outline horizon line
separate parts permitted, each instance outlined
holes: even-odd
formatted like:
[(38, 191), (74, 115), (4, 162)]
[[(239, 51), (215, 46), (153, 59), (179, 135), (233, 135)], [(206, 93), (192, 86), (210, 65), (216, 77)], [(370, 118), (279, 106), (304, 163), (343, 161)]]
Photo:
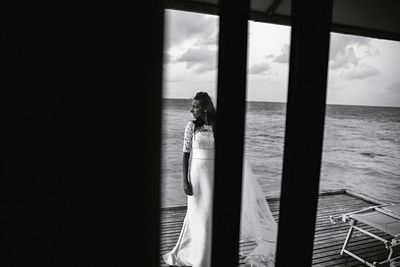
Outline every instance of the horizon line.
[[(348, 104), (330, 103), (326, 103), (326, 105), (346, 106), (353, 106), (372, 107), (379, 107), (396, 108), (400, 108), (400, 106), (390, 106), (374, 105), (356, 104)], [(258, 102), (275, 103), (286, 104), (287, 102), (270, 101), (260, 100), (246, 100), (246, 102)], [(180, 98), (162, 97), (162, 99), (167, 99), (186, 100), (190, 100), (191, 98), (192, 97), (186, 98)]]

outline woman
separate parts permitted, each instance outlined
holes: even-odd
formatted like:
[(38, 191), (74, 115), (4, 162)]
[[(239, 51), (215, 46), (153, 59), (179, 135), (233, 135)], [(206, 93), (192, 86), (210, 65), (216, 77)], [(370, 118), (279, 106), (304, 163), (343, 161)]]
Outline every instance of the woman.
[[(214, 175), (214, 137), (216, 117), (216, 112), (210, 97), (206, 92), (198, 92), (193, 99), (191, 111), (195, 120), (188, 123), (185, 129), (183, 151), (183, 180), (184, 190), (188, 197), (187, 211), (179, 238), (173, 250), (162, 257), (168, 265), (182, 266), (203, 267), (210, 267), (211, 253), (211, 238), (212, 210)], [(273, 266), (274, 262), (277, 227), (258, 183), (247, 162), (245, 161), (243, 172), (242, 205), (241, 216), (241, 240), (257, 241), (257, 246), (244, 260), (249, 266)]]

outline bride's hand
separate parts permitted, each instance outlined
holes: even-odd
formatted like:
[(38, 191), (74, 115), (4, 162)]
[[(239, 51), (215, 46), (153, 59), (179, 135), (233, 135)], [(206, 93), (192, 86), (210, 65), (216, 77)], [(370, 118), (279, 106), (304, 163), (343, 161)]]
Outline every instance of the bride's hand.
[(185, 182), (184, 185), (184, 190), (187, 196), (188, 195), (190, 196), (193, 195), (193, 193), (192, 186), (190, 182)]

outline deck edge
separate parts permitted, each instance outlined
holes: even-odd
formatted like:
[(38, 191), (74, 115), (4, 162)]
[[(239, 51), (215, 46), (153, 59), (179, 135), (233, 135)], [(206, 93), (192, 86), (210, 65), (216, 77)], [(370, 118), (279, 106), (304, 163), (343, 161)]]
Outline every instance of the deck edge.
[[(334, 189), (332, 190), (324, 190), (320, 191), (319, 196), (320, 198), (321, 196), (336, 195), (345, 194), (358, 198), (376, 205), (388, 204), (388, 202), (384, 202), (358, 192), (352, 191), (354, 190), (342, 189)], [(169, 210), (170, 211), (175, 210), (184, 209), (188, 206), (184, 205), (178, 205), (180, 206), (162, 207), (161, 208), (161, 212)], [(268, 201), (276, 201), (280, 199), (280, 198), (279, 194), (274, 196), (267, 196), (266, 199)]]
[(388, 204), (388, 202), (383, 202), (374, 198), (371, 197), (358, 192), (357, 192), (350, 190), (345, 190), (347, 194), (351, 196), (356, 197), (363, 200), (377, 205)]
[[(334, 195), (345, 194), (349, 192), (348, 190), (344, 189), (335, 189), (333, 190), (324, 190), (320, 191), (319, 196)], [(184, 205), (178, 205), (180, 206), (162, 207), (161, 206), (161, 211), (172, 210), (184, 209), (188, 206)], [(373, 202), (378, 200), (376, 200), (372, 201), (368, 199), (367, 201), (368, 196), (357, 195), (351, 191), (350, 195), (360, 198), (369, 202), (375, 203), (377, 202)], [(280, 199), (280, 195), (275, 195), (273, 196), (267, 196), (266, 199), (268, 201), (276, 201)]]

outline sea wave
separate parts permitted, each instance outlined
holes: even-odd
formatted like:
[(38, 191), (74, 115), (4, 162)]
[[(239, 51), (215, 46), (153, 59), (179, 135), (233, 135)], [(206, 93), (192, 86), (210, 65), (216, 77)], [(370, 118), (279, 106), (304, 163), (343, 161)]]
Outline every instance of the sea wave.
[(361, 152), (360, 155), (366, 156), (370, 158), (380, 157), (384, 157), (388, 155), (382, 154), (371, 152)]

